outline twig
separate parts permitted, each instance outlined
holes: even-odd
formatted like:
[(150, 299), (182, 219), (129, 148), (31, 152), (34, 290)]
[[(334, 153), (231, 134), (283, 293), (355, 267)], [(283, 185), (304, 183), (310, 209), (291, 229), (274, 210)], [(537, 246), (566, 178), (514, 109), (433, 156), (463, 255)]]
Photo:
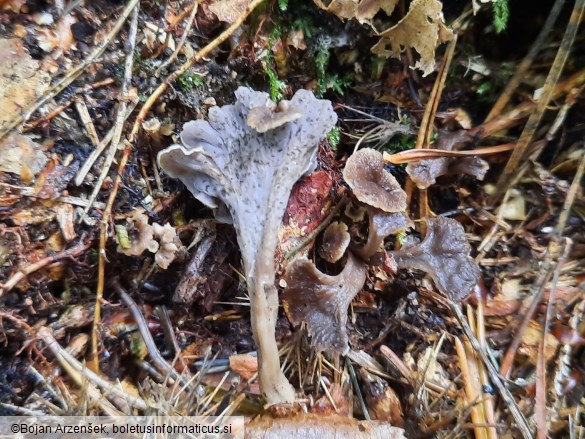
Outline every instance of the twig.
[(85, 376), (88, 380), (102, 389), (108, 394), (110, 394), (122, 400), (131, 407), (141, 410), (147, 410), (149, 407), (147, 403), (139, 397), (127, 394), (116, 385), (110, 382), (88, 369), (72, 356), (64, 349), (60, 345), (55, 339), (51, 330), (47, 327), (42, 327), (37, 331), (37, 335), (49, 348), (62, 365), (66, 362), (77, 372)]
[(96, 130), (90, 115), (87, 107), (82, 97), (77, 96), (75, 100), (75, 106), (79, 115), (81, 121), (86, 129), (86, 132), (93, 145), (96, 146), (100, 143)]
[(480, 148), (471, 150), (457, 151), (427, 148), (425, 149), (413, 149), (391, 154), (384, 152), (383, 155), (384, 161), (394, 164), (401, 164), (413, 162), (425, 159), (429, 159), (445, 157), (464, 157), (485, 156), (497, 154), (502, 152), (506, 152), (514, 149), (517, 144), (505, 144), (501, 145)]
[(90, 247), (91, 240), (84, 242), (83, 237), (77, 244), (72, 247), (53, 255), (48, 256), (36, 262), (18, 270), (8, 281), (3, 284), (0, 284), (0, 298), (4, 293), (8, 292), (29, 275), (37, 271), (62, 259), (75, 257), (81, 254)]
[(462, 343), (458, 337), (455, 337), (455, 346), (465, 386), (466, 404), (470, 406), (470, 415), (473, 426), (476, 439), (486, 439), (486, 430), (478, 425), (485, 424), (482, 408), (478, 402), (480, 397), (478, 389), (479, 379), (478, 372), (474, 366), (474, 361), (467, 356), (474, 354), (468, 346), (469, 342)]
[(114, 160), (122, 135), (126, 113), (129, 86), (131, 81), (134, 57), (134, 49), (136, 41), (138, 22), (138, 15), (140, 7), (140, 3), (138, 3), (133, 12), (131, 20), (127, 45), (126, 43), (127, 51), (123, 83), (120, 92), (120, 100), (118, 106), (113, 135), (100, 175), (89, 198), (89, 203), (79, 221), (81, 222), (90, 209), (98, 194)]
[(496, 189), (493, 195), (489, 201), (492, 206), (507, 189), (514, 174), (525, 155), (527, 147), (531, 142), (535, 134), (544, 113), (550, 101), (565, 64), (569, 56), (571, 48), (574, 42), (585, 7), (585, 0), (576, 0), (575, 5), (565, 32), (563, 39), (545, 82), (542, 93), (535, 109), (530, 115), (516, 146), (503, 171), (496, 185)]
[(4, 125), (0, 130), (0, 140), (2, 140), (5, 136), (22, 123), (30, 118), (32, 114), (48, 102), (73, 82), (74, 80), (88, 69), (104, 51), (121, 29), (124, 23), (131, 12), (140, 0), (130, 0), (120, 17), (112, 29), (101, 43), (78, 66), (74, 68), (55, 84), (42, 96), (12, 120)]
[[(114, 125), (87, 158), (83, 165), (79, 170), (74, 180), (75, 186), (80, 186), (97, 159), (112, 140), (116, 129)], [(126, 112), (126, 114), (122, 124), (125, 122), (136, 106), (136, 102), (132, 102)], [(84, 207), (92, 206), (97, 207), (95, 200), (91, 204), (87, 199)]]
[[(166, 361), (162, 356), (156, 345), (148, 327), (147, 323), (139, 308), (131, 297), (121, 286), (118, 279), (114, 279), (111, 283), (112, 286), (120, 296), (123, 301), (129, 309), (136, 323), (146, 346), (150, 358), (157, 369), (161, 372), (169, 376), (175, 381), (179, 381), (179, 374)], [(184, 371), (189, 377), (190, 375), (187, 369)]]
[(318, 236), (320, 232), (324, 230), (341, 208), (345, 205), (347, 201), (347, 197), (345, 195), (315, 230), (314, 230), (305, 237), (303, 239), (299, 244), (288, 252), (284, 258), (284, 262), (288, 262), (299, 252), (308, 245)]
[(561, 255), (558, 260), (555, 270), (551, 285), (547, 307), (543, 324), (542, 335), (539, 343), (536, 367), (536, 376), (537, 374), (535, 401), (535, 410), (537, 429), (537, 439), (545, 439), (548, 437), (547, 432), (547, 423), (546, 390), (546, 362), (545, 353), (546, 341), (549, 328), (549, 323), (552, 316), (554, 301), (554, 296), (561, 271), (564, 262), (568, 257), (573, 242), (567, 238), (564, 243), (564, 248)]
[(511, 98), (513, 93), (518, 86), (534, 60), (540, 48), (548, 36), (554, 25), (566, 0), (556, 0), (539, 34), (532, 45), (529, 51), (518, 67), (514, 75), (510, 80), (501, 94), (498, 98), (485, 120), (486, 122), (492, 119), (499, 114), (505, 107)]
[(198, 52), (191, 58), (186, 61), (180, 68), (168, 76), (159, 86), (144, 104), (139, 113), (136, 119), (132, 130), (129, 137), (130, 142), (133, 142), (143, 121), (153, 105), (160, 96), (169, 86), (173, 82), (186, 72), (191, 67), (206, 56), (213, 50), (229, 38), (242, 24), (255, 8), (259, 6), (265, 0), (252, 0), (246, 9), (235, 22), (231, 25), (215, 39)]
[[(131, 146), (127, 143), (118, 167), (118, 172), (101, 220), (99, 248), (98, 271), (98, 283), (96, 289), (96, 299), (94, 311), (94, 318), (91, 336), (91, 349), (88, 358), (88, 367), (97, 372), (99, 370), (98, 349), (98, 341), (99, 337), (98, 328), (101, 317), (101, 304), (105, 281), (105, 270), (106, 258), (105, 249), (107, 240), (108, 228), (112, 209), (122, 177), (126, 165), (131, 152)], [(110, 150), (114, 155), (118, 146), (121, 136), (126, 108), (125, 98), (132, 73), (132, 69), (134, 53), (134, 47), (137, 31), (138, 16), (140, 7), (140, 3), (136, 3), (133, 13), (129, 34), (129, 48), (125, 65), (125, 70), (124, 81), (121, 92), (123, 99), (119, 105), (114, 134)], [(94, 189), (92, 196), (88, 201), (88, 206), (84, 209), (84, 214), (88, 212), (98, 192)], [(109, 171), (111, 162), (103, 167), (105, 171)], [(102, 183), (99, 183), (96, 188), (98, 190)], [(113, 161), (113, 154), (111, 158)]]
[(196, 14), (198, 10), (199, 0), (195, 0), (195, 2), (192, 7), (191, 14), (183, 32), (182, 36), (174, 51), (168, 59), (158, 67), (154, 74), (155, 77), (159, 77), (161, 71), (173, 62), (178, 55), (190, 33), (192, 27), (195, 20)]
[(530, 428), (526, 419), (520, 410), (517, 404), (509, 390), (504, 384), (495, 367), (487, 357), (477, 339), (474, 335), (469, 326), (464, 315), (458, 305), (452, 303), (451, 307), (457, 318), (465, 334), (471, 343), (472, 346), (479, 356), (486, 367), (492, 382), (495, 386), (503, 399), (515, 420), (520, 431), (525, 439), (532, 439), (532, 434)]

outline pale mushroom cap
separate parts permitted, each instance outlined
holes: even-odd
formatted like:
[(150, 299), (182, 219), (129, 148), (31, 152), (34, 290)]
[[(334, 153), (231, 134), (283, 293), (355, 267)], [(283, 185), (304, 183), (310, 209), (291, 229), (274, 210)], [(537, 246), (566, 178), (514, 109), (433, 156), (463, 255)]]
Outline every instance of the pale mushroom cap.
[(382, 154), (378, 151), (369, 148), (365, 148), (357, 151), (349, 157), (343, 172), (343, 177), (350, 187), (358, 200), (368, 205), (382, 210), (386, 212), (399, 212), (406, 209), (406, 194), (401, 188), (395, 177), (384, 169), (384, 163)]

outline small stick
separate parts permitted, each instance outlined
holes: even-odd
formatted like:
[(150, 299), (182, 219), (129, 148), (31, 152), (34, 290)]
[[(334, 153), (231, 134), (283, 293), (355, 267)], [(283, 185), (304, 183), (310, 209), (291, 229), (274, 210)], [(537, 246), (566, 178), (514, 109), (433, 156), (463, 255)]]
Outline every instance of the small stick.
[[(127, 143), (120, 161), (116, 178), (102, 217), (100, 232), (98, 267), (98, 283), (96, 289), (96, 299), (94, 311), (94, 318), (91, 336), (91, 349), (88, 358), (88, 366), (94, 371), (99, 371), (98, 348), (98, 340), (99, 338), (98, 327), (101, 317), (101, 306), (105, 281), (105, 272), (106, 256), (105, 249), (107, 240), (108, 228), (112, 209), (122, 177), (126, 165), (132, 149)], [(127, 93), (129, 84), (132, 73), (132, 69), (140, 3), (137, 3), (133, 10), (133, 14), (128, 37), (129, 45), (125, 66), (125, 70), (124, 81), (121, 92), (124, 98)], [(123, 121), (126, 110), (126, 102), (123, 100), (119, 105), (115, 129), (110, 149), (113, 153), (112, 158), (112, 162), (121, 137), (123, 126)], [(87, 213), (92, 205), (99, 190), (100, 182), (94, 190), (82, 217)], [(111, 162), (104, 166), (104, 170), (108, 173)]]
[(426, 159), (440, 158), (445, 157), (464, 157), (487, 156), (509, 151), (514, 149), (517, 144), (504, 144), (500, 145), (480, 148), (471, 150), (457, 151), (437, 149), (428, 148), (426, 149), (413, 149), (391, 154), (384, 152), (383, 155), (384, 161), (394, 164), (400, 164), (414, 162)]
[(495, 367), (483, 351), (479, 342), (470, 328), (461, 310), (458, 305), (452, 303), (451, 307), (465, 334), (469, 340), (472, 346), (479, 356), (486, 367), (492, 382), (496, 387), (502, 398), (508, 407), (517, 424), (517, 426), (525, 439), (532, 439), (532, 434), (526, 418), (520, 410), (509, 389), (504, 384)]
[(80, 119), (84, 126), (87, 134), (93, 145), (95, 146), (99, 145), (100, 141), (87, 107), (85, 103), (79, 95), (75, 100), (75, 106), (80, 117)]
[(90, 247), (91, 240), (84, 242), (82, 238), (77, 244), (72, 247), (53, 255), (48, 256), (36, 262), (18, 270), (8, 281), (3, 284), (0, 284), (0, 298), (4, 293), (8, 292), (29, 275), (49, 265), (66, 258), (72, 258), (78, 256)]
[(50, 328), (46, 327), (40, 327), (36, 334), (49, 348), (62, 365), (66, 362), (72, 369), (85, 376), (88, 380), (102, 389), (108, 394), (110, 394), (122, 400), (131, 407), (141, 410), (146, 410), (150, 407), (141, 397), (132, 396), (124, 392), (116, 385), (110, 382), (88, 369), (64, 349), (60, 345), (54, 337)]
[[(74, 180), (75, 186), (80, 186), (93, 165), (97, 159), (111, 141), (114, 135), (115, 131), (115, 127), (112, 127), (101, 141), (91, 153), (86, 160), (83, 165), (79, 170)], [(137, 103), (133, 102), (128, 109), (125, 116), (123, 123), (125, 122), (135, 108), (136, 104)], [(84, 206), (84, 207), (91, 206), (92, 204), (88, 200)], [(93, 206), (97, 207), (95, 200)]]
[(554, 301), (554, 296), (563, 265), (569, 254), (572, 247), (572, 240), (566, 238), (564, 242), (564, 248), (561, 255), (558, 260), (552, 280), (542, 331), (542, 336), (539, 343), (536, 370), (537, 379), (536, 383), (535, 402), (535, 409), (537, 429), (537, 439), (545, 439), (548, 437), (547, 432), (547, 421), (546, 390), (547, 392), (546, 368), (545, 349), (547, 336), (549, 328), (549, 324), (552, 317)]
[(84, 61), (67, 73), (42, 96), (12, 120), (0, 128), (0, 141), (9, 133), (23, 122), (29, 119), (35, 111), (36, 111), (71, 84), (75, 79), (87, 70), (104, 51), (120, 30), (133, 9), (138, 4), (139, 0), (130, 0), (119, 19), (105, 38)]
[[(585, 0), (576, 0), (574, 8), (558, 51), (545, 82), (543, 89), (542, 94), (538, 100), (535, 110), (531, 113), (514, 150), (505, 167), (496, 185), (496, 189), (493, 195), (489, 201), (492, 206), (508, 188), (515, 173), (517, 174), (517, 168), (525, 156), (526, 151), (534, 136), (544, 113), (554, 93), (554, 89), (558, 82), (573, 45), (585, 8)], [(519, 178), (518, 174), (514, 178)]]
[(196, 0), (192, 7), (191, 14), (188, 21), (186, 25), (182, 36), (174, 51), (168, 59), (158, 67), (154, 74), (155, 77), (159, 77), (161, 71), (173, 62), (178, 55), (184, 44), (189, 34), (195, 20), (196, 14), (198, 10), (199, 0)]
[(206, 56), (213, 50), (229, 38), (242, 24), (246, 19), (264, 0), (252, 0), (246, 9), (237, 20), (216, 38), (184, 63), (180, 68), (171, 74), (163, 81), (146, 102), (141, 109), (136, 119), (129, 137), (130, 142), (134, 142), (135, 138), (142, 123), (153, 105), (160, 96), (169, 86), (173, 82), (187, 71), (191, 67)]
[(474, 427), (475, 438), (480, 439), (486, 439), (485, 430), (477, 425), (485, 423), (481, 412), (480, 407), (477, 403), (479, 395), (475, 386), (476, 380), (478, 378), (476, 370), (470, 368), (473, 362), (468, 358), (469, 348), (466, 348), (459, 338), (455, 336), (455, 345), (460, 367), (465, 385), (466, 404), (470, 406), (470, 414), (472, 423)]
[(120, 93), (121, 99), (118, 105), (112, 140), (99, 177), (89, 198), (89, 203), (80, 219), (81, 222), (90, 209), (98, 194), (114, 160), (122, 135), (126, 113), (129, 86), (131, 82), (134, 57), (134, 49), (136, 41), (138, 20), (138, 15), (140, 7), (140, 3), (138, 3), (133, 12), (128, 37), (124, 77)]
[(518, 67), (514, 75), (510, 80), (492, 108), (485, 121), (489, 121), (499, 114), (505, 107), (511, 98), (514, 91), (518, 86), (535, 59), (537, 54), (553, 27), (566, 0), (556, 0), (539, 34), (532, 45), (529, 51)]

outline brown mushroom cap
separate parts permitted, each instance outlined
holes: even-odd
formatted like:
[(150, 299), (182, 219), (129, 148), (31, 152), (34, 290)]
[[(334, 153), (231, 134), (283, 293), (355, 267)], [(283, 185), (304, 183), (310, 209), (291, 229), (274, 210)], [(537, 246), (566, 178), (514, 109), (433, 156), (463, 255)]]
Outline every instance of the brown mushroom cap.
[(473, 291), (480, 277), (480, 271), (476, 262), (469, 255), (471, 248), (467, 240), (463, 227), (455, 220), (443, 217), (438, 217), (426, 220), (427, 228), (427, 234), (425, 238), (420, 244), (391, 253), (397, 264), (398, 268), (413, 268), (427, 272), (432, 278), (440, 292), (453, 301), (459, 301), (464, 299)]
[(348, 307), (355, 296), (363, 287), (366, 277), (366, 265), (350, 252), (345, 266), (342, 272), (336, 276), (329, 276), (319, 271), (313, 263), (306, 258), (299, 258), (292, 262), (287, 269), (285, 277), (287, 285), (283, 294), (287, 314), (292, 323), (297, 325), (306, 320), (311, 343), (317, 350), (335, 352), (344, 354), (349, 350), (348, 339), (346, 328)]
[[(479, 180), (483, 179), (489, 167), (488, 163), (484, 160), (478, 157), (437, 157), (439, 158), (424, 159), (417, 162), (408, 164), (406, 170), (413, 182), (421, 189), (425, 189), (435, 183), (436, 179), (441, 176), (451, 174), (456, 175), (465, 174), (470, 175)], [(465, 142), (470, 140), (470, 134), (466, 131), (463, 130), (455, 132), (441, 131), (439, 137), (436, 148), (449, 151), (459, 149)]]
[(327, 227), (323, 233), (321, 246), (319, 250), (319, 253), (322, 258), (331, 263), (335, 263), (342, 258), (350, 242), (350, 236), (347, 225), (341, 222), (333, 222)]
[(382, 210), (386, 212), (399, 212), (406, 209), (406, 194), (401, 188), (395, 177), (384, 169), (383, 155), (379, 151), (368, 148), (359, 150), (349, 157), (343, 172), (343, 177), (350, 187), (358, 200), (368, 205)]

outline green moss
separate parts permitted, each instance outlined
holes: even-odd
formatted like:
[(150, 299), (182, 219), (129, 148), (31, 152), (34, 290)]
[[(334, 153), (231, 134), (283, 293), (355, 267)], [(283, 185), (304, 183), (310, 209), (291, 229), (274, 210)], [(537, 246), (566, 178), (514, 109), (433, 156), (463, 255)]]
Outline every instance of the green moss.
[(191, 91), (196, 88), (203, 86), (204, 82), (202, 76), (196, 73), (192, 72), (187, 72), (178, 78), (178, 83), (181, 89), (185, 94)]
[(509, 8), (508, 0), (496, 0), (493, 4), (492, 8), (493, 16), (493, 24), (495, 29), (498, 34), (503, 32), (507, 27), (510, 13)]
[(330, 52), (328, 47), (324, 44), (320, 44), (315, 57), (315, 63), (317, 80), (316, 97), (322, 97), (329, 89), (341, 95), (345, 93), (346, 89), (350, 87), (352, 80), (348, 77), (341, 77), (336, 74), (328, 74), (327, 69), (330, 58)]
[(329, 143), (333, 151), (336, 151), (337, 147), (338, 146), (341, 139), (341, 132), (339, 128), (340, 127), (334, 127), (327, 135), (327, 140)]

